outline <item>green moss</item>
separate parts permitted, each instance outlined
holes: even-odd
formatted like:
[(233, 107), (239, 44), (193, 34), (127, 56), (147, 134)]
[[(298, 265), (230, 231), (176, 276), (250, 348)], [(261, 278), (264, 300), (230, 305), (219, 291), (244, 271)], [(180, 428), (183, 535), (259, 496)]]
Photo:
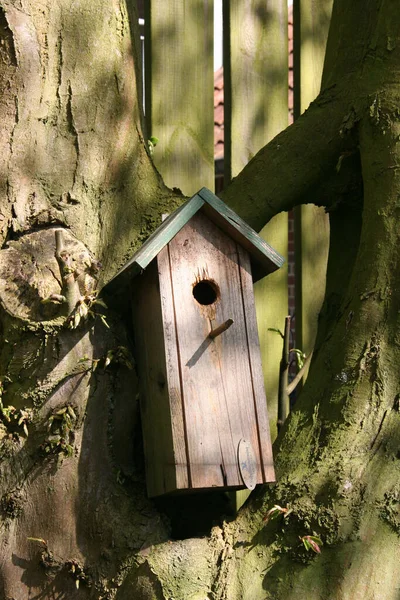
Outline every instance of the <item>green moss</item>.
[(384, 501), (379, 505), (379, 513), (382, 520), (386, 522), (392, 529), (396, 533), (400, 536), (400, 487), (396, 486), (394, 489), (386, 493), (384, 497)]
[(22, 503), (20, 498), (16, 492), (11, 492), (4, 495), (0, 500), (0, 508), (4, 516), (8, 518), (13, 519), (17, 518), (21, 515), (22, 511)]

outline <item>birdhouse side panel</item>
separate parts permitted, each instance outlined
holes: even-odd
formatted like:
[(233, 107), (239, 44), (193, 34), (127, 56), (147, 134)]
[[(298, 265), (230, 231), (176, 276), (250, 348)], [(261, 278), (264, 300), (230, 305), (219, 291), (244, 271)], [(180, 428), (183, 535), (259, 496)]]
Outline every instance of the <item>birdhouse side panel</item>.
[(248, 342), (249, 359), (250, 363), (254, 397), (254, 407), (257, 420), (257, 424), (260, 452), (262, 459), (262, 473), (264, 482), (275, 482), (275, 475), (271, 439), (262, 365), (257, 323), (250, 261), (248, 253), (240, 246), (238, 246), (238, 252), (240, 268), (241, 285)]
[[(157, 258), (160, 295), (162, 314), (167, 379), (172, 433), (174, 460), (174, 467), (176, 478), (176, 489), (186, 489), (190, 487), (188, 472), (188, 460), (182, 391), (180, 359), (176, 329), (175, 309), (171, 277), (169, 250), (168, 245), (160, 251)], [(164, 468), (170, 468), (169, 464)]]
[(165, 352), (163, 323), (159, 290), (157, 261), (153, 261), (142, 275), (134, 280), (132, 284), (133, 303), (132, 301), (136, 361), (138, 369), (140, 388), (140, 402), (146, 472), (147, 494), (151, 497), (176, 489), (176, 478), (174, 462), (173, 442), (168, 387), (167, 383), (168, 379)]
[[(246, 440), (252, 450), (255, 481), (262, 482), (260, 447), (255, 410), (241, 283), (237, 244), (199, 211), (169, 244), (173, 293), (175, 304), (177, 335), (181, 367), (182, 388), (186, 427), (189, 463), (189, 477), (194, 488), (219, 486), (224, 487), (244, 487), (238, 463), (238, 449), (242, 439)], [(230, 320), (234, 323), (220, 335), (210, 338), (210, 333)]]

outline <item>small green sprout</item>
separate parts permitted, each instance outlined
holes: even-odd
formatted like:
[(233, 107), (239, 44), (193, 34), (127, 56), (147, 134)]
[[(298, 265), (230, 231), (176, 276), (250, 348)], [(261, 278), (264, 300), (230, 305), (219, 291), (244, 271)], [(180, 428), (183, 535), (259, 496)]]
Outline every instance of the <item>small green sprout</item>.
[(95, 316), (99, 316), (105, 326), (109, 328), (105, 317), (103, 314), (95, 312), (94, 307), (97, 306), (107, 309), (107, 306), (103, 300), (97, 297), (98, 292), (96, 290), (95, 292), (86, 294), (79, 299), (73, 311), (66, 320), (66, 326), (70, 329), (77, 329), (81, 322), (85, 322), (90, 318), (94, 318)]
[(306, 354), (302, 351), (299, 349), (295, 348), (290, 350), (290, 353), (294, 353), (296, 358), (297, 366), (297, 367), (299, 371), (303, 368), (306, 357), (307, 358)]
[(17, 425), (18, 427), (22, 427), (27, 438), (28, 436), (28, 423), (32, 422), (33, 418), (33, 409), (29, 408), (26, 408), (18, 410), (13, 406), (11, 405), (5, 407), (1, 399), (1, 393), (0, 395), (0, 417), (6, 425)]
[(278, 505), (274, 505), (267, 513), (264, 517), (263, 520), (266, 524), (270, 521), (275, 519), (282, 515), (285, 520), (293, 511), (294, 510), (288, 507), (284, 508)]
[(7, 423), (11, 423), (11, 421), (14, 417), (15, 412), (16, 410), (14, 406), (10, 405), (6, 407), (5, 408), (0, 398), (0, 412), (1, 416), (6, 422)]
[(154, 152), (154, 150), (159, 141), (159, 140), (157, 137), (153, 136), (152, 135), (148, 141), (148, 145), (150, 156), (153, 156)]
[(26, 409), (20, 409), (17, 414), (16, 418), (18, 418), (18, 426), (22, 426), (24, 432), (27, 438), (29, 434), (28, 429), (28, 423), (31, 423), (33, 419), (33, 409), (29, 408), (24, 408)]
[(322, 553), (321, 552), (322, 541), (318, 536), (314, 535), (306, 535), (302, 537), (298, 537), (303, 544), (306, 550), (310, 550), (318, 554)]

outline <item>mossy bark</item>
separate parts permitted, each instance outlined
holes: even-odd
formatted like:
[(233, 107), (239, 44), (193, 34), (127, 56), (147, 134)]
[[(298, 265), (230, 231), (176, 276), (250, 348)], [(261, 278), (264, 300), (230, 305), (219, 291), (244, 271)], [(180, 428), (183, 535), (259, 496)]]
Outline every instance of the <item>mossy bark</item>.
[[(7, 599), (52, 598), (220, 600), (364, 599), (398, 600), (400, 584), (397, 565), (400, 547), (399, 486), (400, 392), (397, 373), (400, 357), (399, 234), (397, 222), (400, 209), (399, 152), (400, 17), (394, 3), (335, 1), (322, 92), (303, 117), (260, 152), (228, 188), (224, 198), (258, 229), (277, 212), (311, 200), (330, 211), (331, 237), (326, 296), (315, 353), (306, 385), (275, 446), (278, 484), (257, 489), (236, 518), (216, 525), (208, 537), (171, 541), (167, 522), (145, 495), (134, 372), (127, 367), (127, 324), (107, 310), (108, 330), (98, 316), (82, 320), (76, 328), (65, 326), (65, 317), (33, 318), (29, 311), (12, 312), (2, 300), (0, 490), (1, 505), (0, 595)], [(99, 285), (111, 277), (133, 249), (158, 223), (159, 215), (181, 201), (165, 187), (152, 166), (142, 134), (136, 81), (135, 14), (122, 0), (10, 2), (0, 1), (2, 104), (0, 204), (4, 261), (9, 240), (27, 249), (34, 230), (68, 229), (86, 249), (91, 263), (103, 262)], [(323, 541), (321, 555), (306, 550), (299, 538), (315, 534)], [(274, 504), (293, 511), (266, 523), (263, 519)], [(95, 293), (82, 287), (81, 292), (93, 314)], [(62, 275), (49, 268), (48, 278), (58, 282), (62, 292)], [(37, 259), (32, 245), (31, 262)]]

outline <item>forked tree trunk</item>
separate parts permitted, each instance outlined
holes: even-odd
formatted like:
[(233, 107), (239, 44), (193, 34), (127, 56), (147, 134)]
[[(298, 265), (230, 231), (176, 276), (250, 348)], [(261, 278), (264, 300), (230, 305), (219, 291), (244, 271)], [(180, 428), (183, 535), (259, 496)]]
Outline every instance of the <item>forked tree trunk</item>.
[[(304, 116), (257, 155), (225, 193), (225, 199), (258, 229), (275, 213), (310, 200), (329, 208), (331, 220), (331, 239), (326, 298), (309, 380), (276, 445), (278, 484), (257, 490), (235, 520), (214, 527), (209, 537), (169, 541), (167, 523), (146, 498), (141, 465), (138, 415), (134, 397), (135, 377), (127, 367), (125, 328), (111, 311), (104, 311), (112, 328), (107, 330), (99, 316), (76, 323), (64, 320), (77, 298), (84, 297), (86, 306), (95, 299), (94, 287), (109, 278), (155, 225), (160, 213), (180, 202), (161, 183), (145, 150), (135, 80), (134, 14), (120, 0), (54, 0), (1, 2), (2, 147), (0, 165), (2, 243), (0, 258), (2, 344), (1, 355), (2, 389), (0, 595), (8, 600), (86, 598), (205, 600), (250, 600), (277, 599), (398, 600), (400, 584), (398, 573), (400, 520), (399, 511), (400, 356), (399, 153), (400, 16), (395, 3), (335, 1), (322, 93)], [(306, 549), (300, 538), (316, 534), (323, 542), (321, 555)], [(263, 518), (274, 504), (293, 511), (266, 523)], [(56, 260), (56, 228), (63, 230), (57, 256)], [(59, 306), (39, 301), (64, 296)]]

